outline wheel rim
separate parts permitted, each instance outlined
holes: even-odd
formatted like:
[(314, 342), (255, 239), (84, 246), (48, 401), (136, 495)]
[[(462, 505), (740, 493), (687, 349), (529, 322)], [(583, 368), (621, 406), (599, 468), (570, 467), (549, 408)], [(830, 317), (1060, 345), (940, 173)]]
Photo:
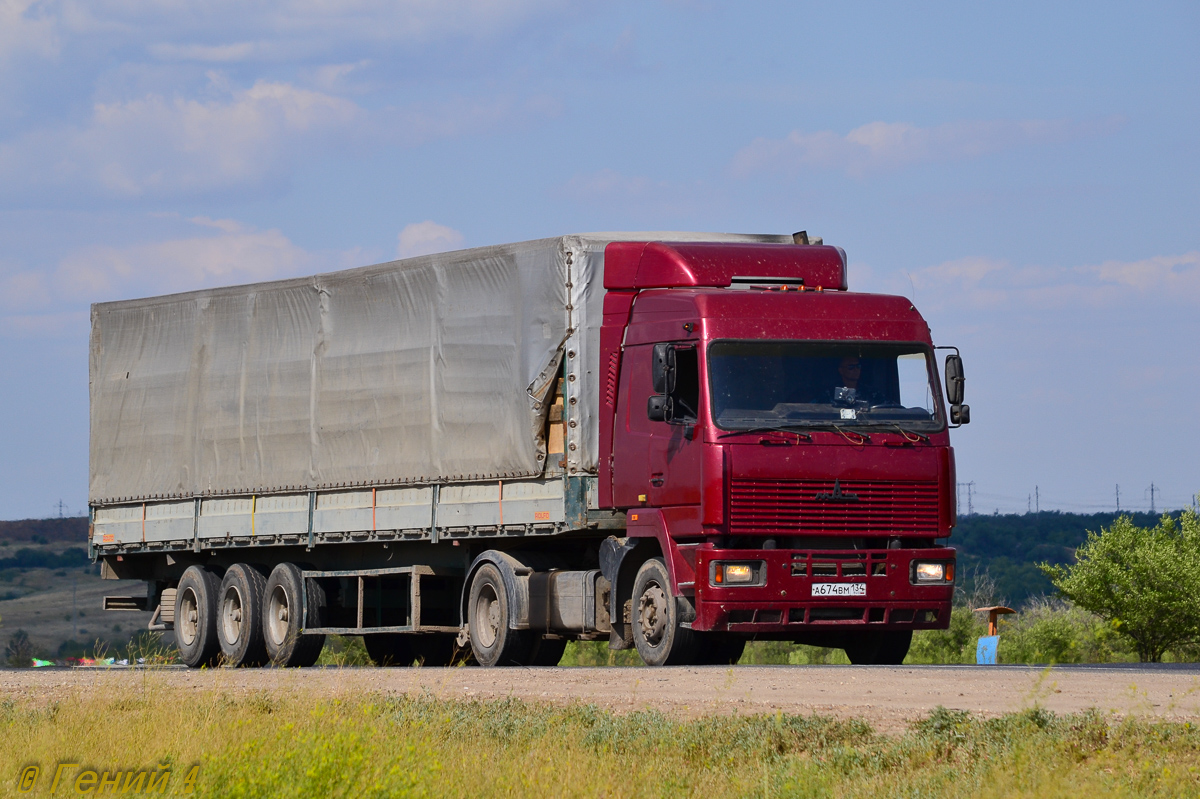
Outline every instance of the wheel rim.
[(240, 641), (243, 624), (243, 604), (240, 592), (236, 586), (230, 586), (223, 597), (221, 612), (221, 621), (224, 638), (227, 643), (234, 644)]
[(476, 599), (475, 608), (475, 616), (478, 629), (473, 631), (480, 645), (485, 648), (491, 648), (496, 642), (499, 636), (501, 611), (499, 598), (491, 584), (485, 584), (481, 589)]
[(656, 647), (661, 643), (666, 631), (668, 616), (667, 598), (663, 589), (657, 583), (651, 583), (646, 588), (639, 599), (638, 626), (643, 640), (652, 647)]
[(180, 610), (176, 624), (177, 633), (183, 644), (190, 646), (194, 643), (198, 635), (199, 625), (199, 602), (194, 590), (190, 586), (184, 590), (179, 603)]
[(266, 627), (273, 644), (282, 645), (287, 637), (290, 620), (290, 612), (287, 594), (283, 586), (275, 586), (271, 593), (267, 604)]

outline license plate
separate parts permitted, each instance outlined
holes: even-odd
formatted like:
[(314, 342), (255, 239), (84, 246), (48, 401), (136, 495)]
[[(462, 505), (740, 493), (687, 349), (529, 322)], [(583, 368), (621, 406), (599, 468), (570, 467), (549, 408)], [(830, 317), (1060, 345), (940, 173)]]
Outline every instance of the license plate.
[(866, 583), (814, 583), (811, 587), (813, 597), (840, 597), (844, 596), (855, 597), (866, 597)]

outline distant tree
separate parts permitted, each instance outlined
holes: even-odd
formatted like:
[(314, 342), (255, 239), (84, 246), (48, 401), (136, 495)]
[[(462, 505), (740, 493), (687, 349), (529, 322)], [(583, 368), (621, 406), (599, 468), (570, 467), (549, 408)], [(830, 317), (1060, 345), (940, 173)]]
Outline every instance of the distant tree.
[(34, 656), (32, 643), (30, 642), (27, 633), (19, 628), (11, 637), (5, 649), (5, 659), (9, 666), (16, 668), (30, 667)]
[(1137, 527), (1129, 517), (1121, 517), (1098, 533), (1091, 532), (1077, 551), (1075, 565), (1038, 564), (1060, 593), (1078, 605), (1111, 622), (1117, 632), (1129, 638), (1141, 662), (1160, 662), (1165, 651), (1200, 643), (1200, 518), (1195, 509), (1187, 509), (1176, 520), (1166, 515), (1152, 528)]

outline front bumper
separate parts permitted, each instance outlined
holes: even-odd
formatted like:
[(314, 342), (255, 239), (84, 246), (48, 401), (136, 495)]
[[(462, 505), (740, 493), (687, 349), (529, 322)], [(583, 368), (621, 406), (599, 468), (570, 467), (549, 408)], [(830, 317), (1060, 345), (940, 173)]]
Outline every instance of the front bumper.
[[(913, 561), (954, 562), (955, 552), (952, 548), (830, 551), (700, 549), (696, 552), (694, 630), (769, 634), (804, 633), (858, 627), (903, 630), (948, 628), (954, 583), (913, 584)], [(712, 585), (713, 561), (760, 562), (764, 571), (759, 585)], [(813, 586), (821, 583), (823, 591), (844, 595), (815, 595)]]

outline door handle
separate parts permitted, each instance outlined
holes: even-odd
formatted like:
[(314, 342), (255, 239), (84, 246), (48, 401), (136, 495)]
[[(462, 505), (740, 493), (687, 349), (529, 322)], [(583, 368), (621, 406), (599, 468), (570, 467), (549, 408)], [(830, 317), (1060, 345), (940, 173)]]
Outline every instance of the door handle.
[(661, 487), (664, 483), (664, 478), (662, 474), (653, 474), (650, 479), (650, 484), (655, 487)]

